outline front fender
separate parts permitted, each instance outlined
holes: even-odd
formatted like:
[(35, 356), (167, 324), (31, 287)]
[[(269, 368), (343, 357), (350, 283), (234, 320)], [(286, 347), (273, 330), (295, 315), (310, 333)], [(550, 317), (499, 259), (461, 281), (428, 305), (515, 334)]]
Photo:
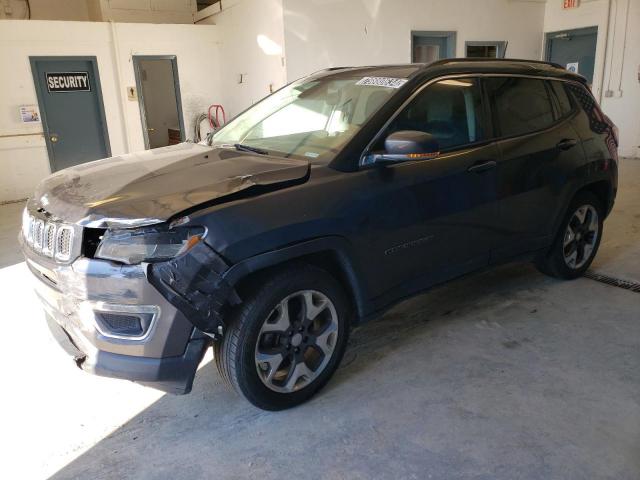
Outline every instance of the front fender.
[(361, 271), (356, 262), (352, 244), (345, 237), (335, 236), (326, 236), (308, 240), (292, 245), (253, 256), (237, 263), (223, 274), (223, 278), (227, 284), (233, 287), (250, 274), (267, 268), (276, 266), (288, 261), (304, 258), (309, 255), (321, 253), (332, 253), (335, 257), (342, 272), (348, 283), (348, 287), (353, 296), (353, 300), (357, 311), (358, 317), (362, 318), (371, 313), (371, 307), (368, 301), (367, 287), (362, 279)]
[(253, 256), (230, 266), (214, 251), (206, 243), (201, 242), (184, 255), (168, 261), (149, 265), (147, 275), (150, 283), (196, 327), (214, 338), (221, 338), (226, 327), (224, 312), (226, 306), (239, 304), (242, 300), (238, 295), (235, 288), (238, 283), (252, 273), (312, 254), (327, 252), (333, 253), (348, 284), (348, 293), (352, 294), (359, 319), (371, 313), (365, 286), (353, 259), (351, 243), (341, 237), (333, 236), (313, 239)]

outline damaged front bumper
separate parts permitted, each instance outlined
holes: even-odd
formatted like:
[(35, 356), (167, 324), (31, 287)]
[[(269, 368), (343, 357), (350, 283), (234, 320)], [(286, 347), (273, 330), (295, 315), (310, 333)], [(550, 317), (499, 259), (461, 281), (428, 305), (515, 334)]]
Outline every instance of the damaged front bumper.
[(121, 265), (107, 261), (82, 257), (67, 265), (61, 265), (24, 247), (27, 265), (36, 278), (35, 290), (44, 306), (50, 328), (57, 340), (83, 370), (99, 375), (129, 380), (175, 394), (188, 393), (191, 389), (196, 370), (212, 339), (188, 321), (185, 315), (153, 287), (147, 277), (147, 265)]
[(164, 298), (185, 315), (196, 328), (214, 338), (220, 338), (224, 333), (225, 326), (224, 319), (224, 308), (238, 304), (240, 300), (235, 290), (224, 278), (224, 273), (228, 271), (229, 265), (204, 242), (200, 242), (185, 254), (168, 261), (149, 265), (148, 277), (151, 284), (162, 294)]

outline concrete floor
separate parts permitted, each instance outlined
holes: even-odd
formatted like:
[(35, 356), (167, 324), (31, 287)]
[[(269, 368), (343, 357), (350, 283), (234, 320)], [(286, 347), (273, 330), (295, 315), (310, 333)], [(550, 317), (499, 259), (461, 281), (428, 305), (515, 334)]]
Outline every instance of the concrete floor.
[[(17, 254), (14, 240), (22, 205), (0, 206), (0, 286), (3, 298), (0, 372), (5, 380), (0, 420), (6, 445), (0, 474), (5, 478), (175, 478), (242, 478), (275, 479), (290, 477), (337, 479), (403, 478), (414, 479), (640, 479), (640, 294), (585, 279), (565, 283), (545, 277), (528, 265), (512, 265), (470, 276), (404, 303), (382, 319), (355, 331), (343, 365), (327, 388), (314, 400), (296, 409), (278, 413), (261, 412), (223, 388), (213, 364), (206, 364), (199, 370), (192, 395), (180, 397), (166, 396), (134, 384), (89, 376), (75, 368), (49, 336), (38, 306), (28, 286), (28, 271)], [(621, 187), (616, 208), (606, 223), (604, 241), (592, 270), (640, 282), (640, 160), (627, 160), (621, 163)]]

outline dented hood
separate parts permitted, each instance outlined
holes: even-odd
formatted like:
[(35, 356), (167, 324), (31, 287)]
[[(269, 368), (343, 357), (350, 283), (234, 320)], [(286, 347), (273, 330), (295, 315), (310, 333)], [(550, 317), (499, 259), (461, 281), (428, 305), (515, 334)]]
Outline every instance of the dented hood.
[(189, 208), (256, 186), (275, 186), (306, 178), (309, 171), (308, 161), (267, 156), (222, 148), (214, 148), (196, 144), (184, 143), (179, 145), (95, 161), (60, 171), (41, 182), (29, 204), (30, 209), (42, 208), (54, 218), (70, 223), (96, 228), (119, 227), (135, 227), (160, 223)]

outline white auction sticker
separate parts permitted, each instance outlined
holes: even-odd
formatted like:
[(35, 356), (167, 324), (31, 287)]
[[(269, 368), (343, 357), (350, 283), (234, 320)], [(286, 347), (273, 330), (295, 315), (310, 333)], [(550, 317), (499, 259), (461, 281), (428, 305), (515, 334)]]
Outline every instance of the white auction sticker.
[(407, 79), (386, 77), (365, 77), (356, 83), (356, 85), (377, 86), (397, 89), (401, 87), (408, 81)]

